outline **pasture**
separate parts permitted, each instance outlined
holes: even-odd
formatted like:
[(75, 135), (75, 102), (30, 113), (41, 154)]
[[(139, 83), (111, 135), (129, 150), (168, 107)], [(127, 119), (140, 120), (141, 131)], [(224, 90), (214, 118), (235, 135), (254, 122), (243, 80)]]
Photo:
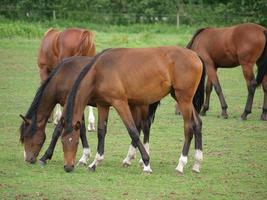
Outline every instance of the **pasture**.
[[(122, 161), (126, 155), (130, 143), (130, 139), (126, 130), (113, 108), (111, 111), (108, 126), (108, 133), (106, 138), (105, 159), (94, 174), (82, 166), (76, 167), (73, 173), (65, 173), (63, 169), (63, 158), (62, 147), (59, 140), (52, 160), (43, 168), (37, 163), (33, 165), (26, 164), (23, 159), (23, 148), (19, 141), (19, 135), (18, 131), (21, 121), (18, 114), (25, 114), (39, 85), (39, 76), (36, 61), (40, 41), (40, 37), (17, 37), (1, 37), (0, 42), (0, 161), (0, 199), (7, 199), (162, 199), (267, 199), (267, 193), (267, 144), (267, 123), (259, 120), (261, 110), (263, 94), (261, 88), (257, 88), (252, 111), (247, 121), (241, 121), (240, 116), (245, 105), (247, 91), (240, 67), (227, 70), (219, 69), (219, 76), (224, 94), (229, 107), (229, 119), (219, 118), (220, 110), (219, 101), (214, 91), (211, 98), (210, 110), (206, 117), (202, 117), (203, 127), (204, 160), (201, 173), (197, 175), (191, 171), (193, 162), (194, 144), (191, 145), (188, 163), (185, 168), (183, 176), (176, 174), (175, 170), (183, 143), (183, 127), (181, 116), (174, 115), (174, 101), (168, 96), (162, 102), (156, 114), (156, 118), (152, 126), (150, 143), (151, 165), (153, 171), (152, 175), (143, 175), (138, 163), (139, 155), (129, 168), (122, 168)], [(189, 28), (183, 27), (179, 30), (156, 33), (145, 30), (138, 33), (123, 28), (121, 32), (116, 29), (104, 30), (95, 30), (97, 51), (111, 47), (141, 47), (179, 44), (184, 47), (196, 28)], [(89, 142), (92, 154), (88, 164), (92, 161), (96, 151), (97, 136), (95, 132), (88, 134)], [(39, 157), (43, 154), (49, 143), (54, 126), (50, 123), (46, 129), (47, 137), (46, 142)], [(82, 151), (79, 147), (77, 159), (81, 157)]]

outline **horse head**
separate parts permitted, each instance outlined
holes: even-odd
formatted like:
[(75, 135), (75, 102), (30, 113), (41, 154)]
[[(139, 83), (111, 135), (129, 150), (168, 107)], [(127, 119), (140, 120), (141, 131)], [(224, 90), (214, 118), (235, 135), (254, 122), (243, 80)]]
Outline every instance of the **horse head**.
[(29, 119), (26, 117), (22, 115), (19, 116), (23, 119), (21, 126), (20, 127), (20, 140), (21, 142), (24, 146), (24, 160), (27, 162), (32, 164), (36, 162), (36, 159), (42, 147), (46, 137), (44, 129), (45, 130), (43, 126), (37, 123), (35, 119)]

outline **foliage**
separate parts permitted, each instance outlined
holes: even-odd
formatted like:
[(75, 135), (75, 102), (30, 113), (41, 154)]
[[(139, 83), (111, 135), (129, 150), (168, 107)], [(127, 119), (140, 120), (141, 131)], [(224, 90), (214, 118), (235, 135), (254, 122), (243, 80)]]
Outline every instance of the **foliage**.
[(158, 0), (80, 0), (77, 4), (77, 0), (22, 0), (18, 2), (13, 0), (3, 0), (1, 4), (0, 15), (1, 15), (10, 19), (23, 19), (33, 21), (41, 21), (50, 20), (54, 17), (60, 19), (86, 21), (97, 23), (114, 24), (125, 25), (139, 23), (170, 23), (175, 24), (177, 12), (181, 15), (181, 22), (188, 25), (198, 23), (203, 21), (209, 24), (225, 24), (235, 22), (239, 23), (249, 21), (259, 23), (263, 25), (267, 25), (267, 0), (241, 0), (222, 0), (164, 0), (166, 1)]

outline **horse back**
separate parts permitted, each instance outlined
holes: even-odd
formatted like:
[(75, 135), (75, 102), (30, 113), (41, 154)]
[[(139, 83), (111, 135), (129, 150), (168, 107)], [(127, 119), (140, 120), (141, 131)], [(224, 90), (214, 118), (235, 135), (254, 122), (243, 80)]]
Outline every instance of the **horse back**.
[[(96, 72), (95, 93), (106, 98), (117, 98), (117, 96), (128, 98), (129, 103), (146, 104), (152, 99), (155, 101), (162, 98), (168, 94), (173, 87), (183, 90), (187, 90), (189, 88), (196, 88), (200, 79), (202, 70), (202, 64), (196, 53), (190, 50), (173, 46), (173, 47), (144, 48), (114, 49), (110, 50), (101, 56), (94, 66)], [(192, 90), (192, 96), (194, 93)]]
[(263, 33), (264, 27), (256, 24), (247, 23), (230, 27), (222, 28), (209, 28), (202, 32), (195, 40), (191, 48), (191, 49), (195, 51), (207, 62), (213, 63), (217, 67), (234, 67), (246, 61), (241, 60), (243, 59), (248, 59), (250, 60), (245, 62), (253, 62), (255, 63), (258, 58), (264, 47), (264, 37)]

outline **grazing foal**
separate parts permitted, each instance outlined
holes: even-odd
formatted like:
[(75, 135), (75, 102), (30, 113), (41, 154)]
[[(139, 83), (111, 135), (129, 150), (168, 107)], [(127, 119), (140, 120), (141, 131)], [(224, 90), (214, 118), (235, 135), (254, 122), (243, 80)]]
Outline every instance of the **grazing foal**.
[[(94, 42), (94, 34), (90, 30), (75, 28), (69, 28), (62, 31), (58, 31), (52, 28), (50, 28), (45, 34), (40, 46), (38, 58), (38, 63), (41, 81), (46, 80), (49, 74), (58, 63), (65, 58), (73, 56), (93, 56), (96, 54), (96, 50)], [(95, 130), (94, 125), (94, 121), (95, 121), (93, 113), (92, 107), (89, 107), (89, 115), (88, 119), (89, 123), (88, 128), (89, 131)], [(56, 125), (61, 116), (61, 110), (59, 106), (57, 106), (55, 116), (54, 122)]]
[(148, 48), (124, 48), (112, 49), (101, 53), (94, 57), (93, 61), (85, 66), (76, 80), (67, 99), (67, 103), (64, 107), (62, 122), (64, 128), (61, 138), (64, 154), (64, 168), (67, 173), (74, 169), (75, 158), (78, 145), (79, 130), (81, 125), (82, 115), (84, 109), (87, 103), (91, 105), (96, 105), (98, 110), (98, 137), (99, 141), (97, 149), (97, 153), (94, 162), (88, 167), (94, 171), (97, 165), (104, 157), (104, 140), (106, 133), (109, 109), (111, 105), (115, 108), (124, 123), (133, 142), (139, 148), (144, 165), (143, 171), (150, 173), (151, 171), (148, 154), (140, 141), (138, 130), (136, 126), (131, 112), (130, 107), (148, 105), (161, 100), (166, 95), (171, 94), (178, 104), (184, 119), (184, 133), (185, 139), (183, 148), (178, 165), (176, 168), (177, 172), (183, 173), (183, 169), (187, 161), (187, 157), (191, 141), (195, 134), (195, 164), (192, 166), (194, 171), (199, 172), (202, 159), (202, 134), (201, 132), (202, 124), (197, 112), (201, 107), (204, 99), (204, 90), (205, 74), (202, 62), (195, 52), (190, 50), (173, 46), (168, 47)]
[[(244, 77), (246, 81), (248, 93), (246, 105), (243, 113), (241, 116), (241, 120), (246, 120), (249, 113), (251, 113), (252, 106), (255, 90), (257, 85), (262, 84), (264, 96), (261, 119), (263, 120), (267, 120), (267, 46), (267, 30), (265, 27), (255, 24), (247, 23), (225, 28), (204, 28), (200, 29), (196, 32), (187, 46), (187, 48), (194, 50), (204, 60), (208, 77), (206, 85), (206, 99), (203, 108), (202, 113), (204, 116), (209, 108), (210, 95), (212, 90), (212, 85), (213, 85), (221, 104), (222, 111), (221, 115), (225, 118), (228, 118), (227, 109), (227, 105), (216, 73), (218, 68), (231, 68), (240, 65), (242, 66)], [(253, 72), (253, 67), (256, 62), (258, 69), (257, 79), (255, 80)]]

